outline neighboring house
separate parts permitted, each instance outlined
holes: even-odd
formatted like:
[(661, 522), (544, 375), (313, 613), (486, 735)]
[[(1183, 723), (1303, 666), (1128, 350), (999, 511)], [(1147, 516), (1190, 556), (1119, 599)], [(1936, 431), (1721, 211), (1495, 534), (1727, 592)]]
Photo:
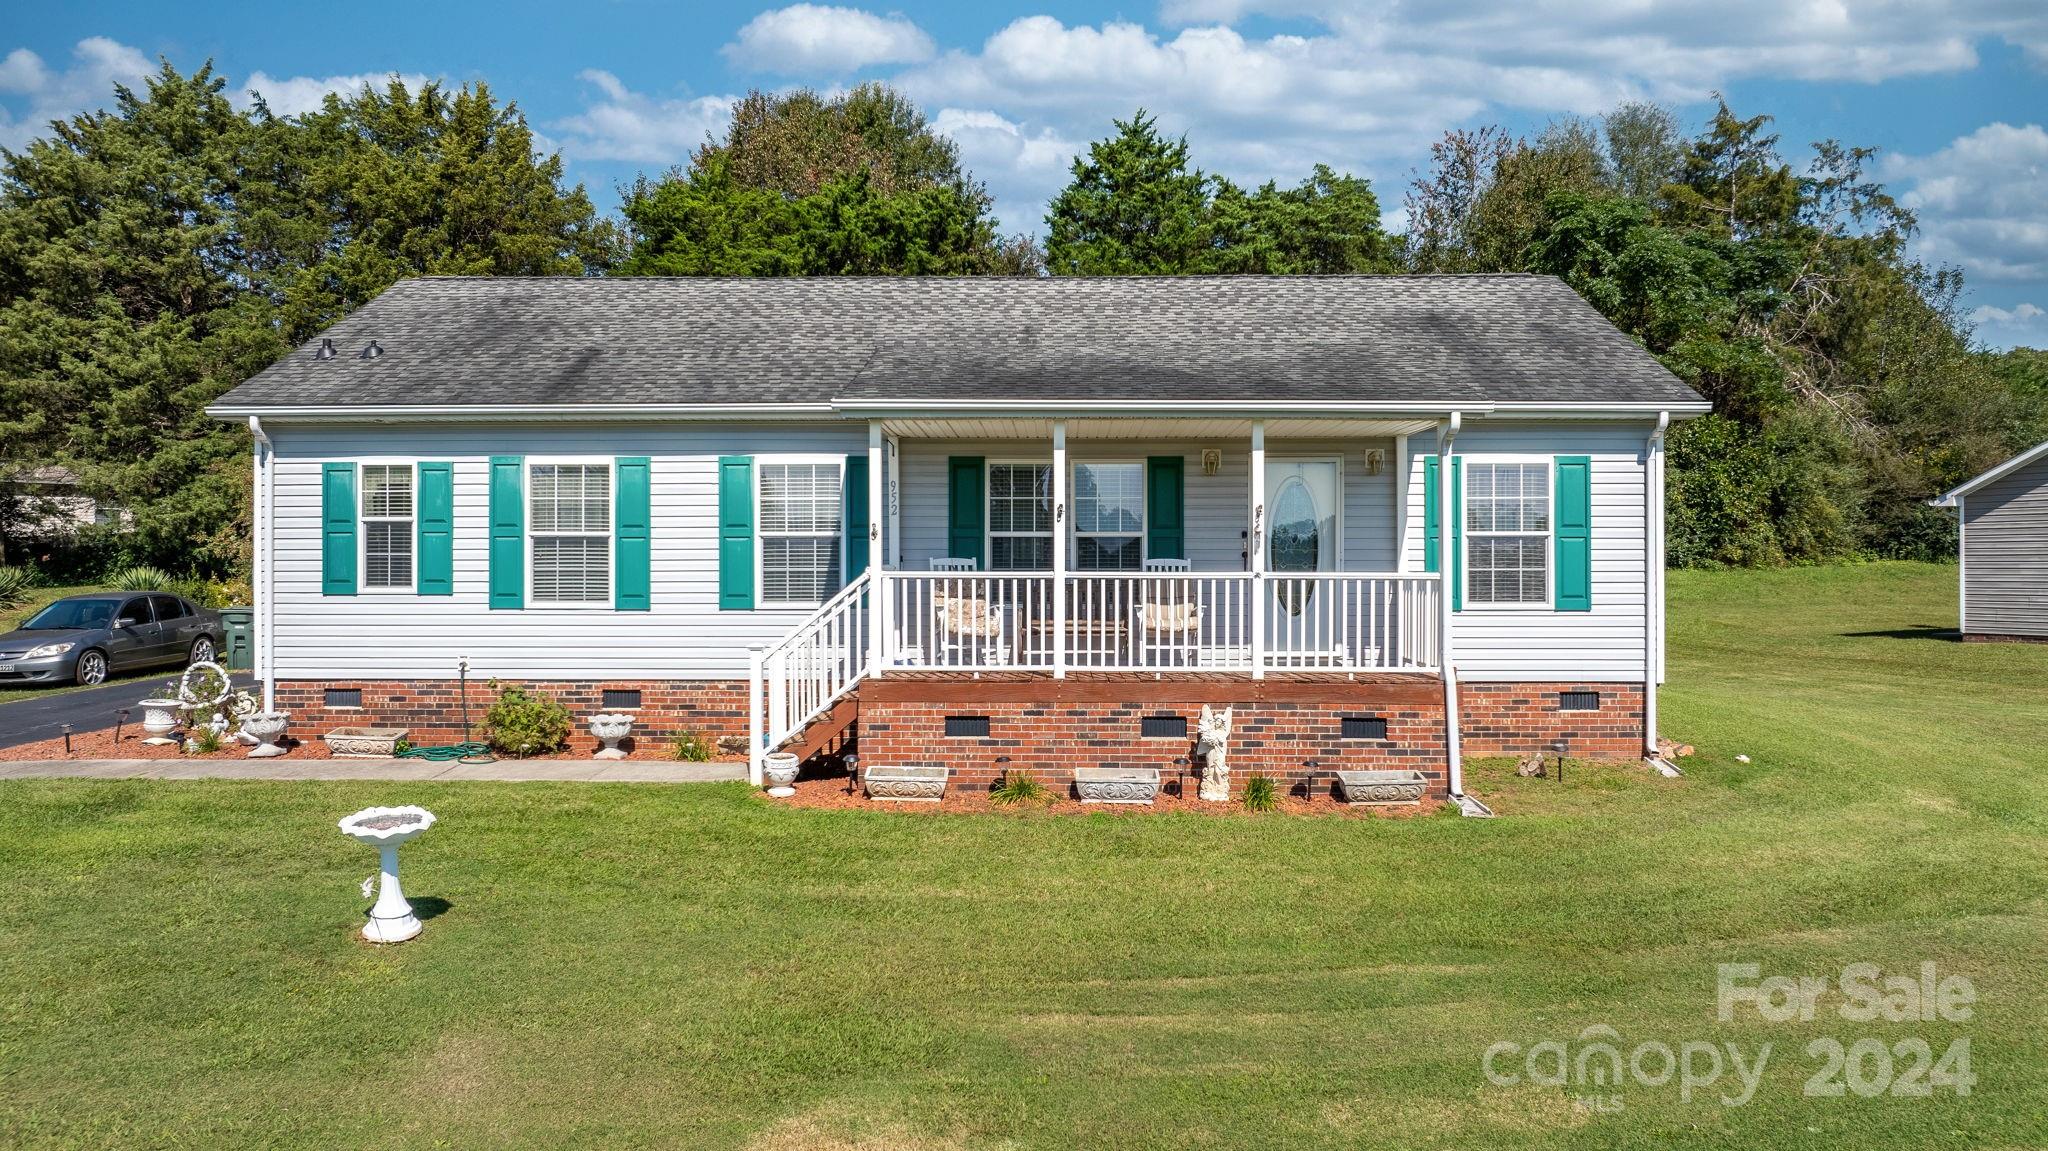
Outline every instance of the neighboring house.
[(65, 534), (87, 526), (114, 524), (124, 527), (130, 526), (133, 517), (127, 511), (102, 505), (92, 496), (84, 493), (79, 477), (70, 469), (57, 465), (44, 465), (17, 470), (12, 465), (0, 470), (0, 484), (17, 505), (21, 517), (16, 527), (23, 536), (42, 537)]
[(304, 733), (346, 723), (396, 721), (429, 741), (458, 732), (457, 658), (473, 678), (530, 683), (565, 700), (580, 719), (601, 708), (637, 708), (642, 736), (685, 728), (808, 752), (853, 733), (868, 764), (946, 763), (968, 782), (1023, 768), (1060, 780), (1076, 764), (1184, 764), (1200, 706), (1236, 706), (1232, 767), (1300, 781), (1347, 766), (1416, 766), (1460, 794), (1460, 756), (1567, 746), (1573, 756), (1632, 758), (1651, 748), (1662, 657), (1662, 439), (1666, 425), (1709, 406), (1555, 278), (1504, 275), (1031, 279), (417, 279), (397, 285), (209, 409), (256, 432), (258, 671)]
[(1933, 502), (1935, 506), (1957, 508), (1960, 522), (1960, 629), (1965, 639), (2048, 639), (2048, 442), (2043, 443), (1964, 483)]

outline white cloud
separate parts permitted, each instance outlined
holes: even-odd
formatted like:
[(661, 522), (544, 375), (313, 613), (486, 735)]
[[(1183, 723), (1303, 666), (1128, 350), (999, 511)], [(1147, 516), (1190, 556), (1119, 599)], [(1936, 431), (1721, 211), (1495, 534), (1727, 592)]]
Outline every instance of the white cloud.
[(19, 149), (30, 140), (46, 133), (50, 122), (110, 104), (115, 84), (137, 86), (156, 69), (139, 50), (97, 35), (79, 41), (72, 50), (72, 66), (54, 71), (35, 52), (19, 47), (0, 60), (0, 116), (0, 146)]
[(739, 30), (736, 41), (721, 50), (736, 65), (754, 70), (787, 74), (838, 74), (878, 64), (912, 63), (929, 59), (934, 53), (934, 43), (922, 29), (902, 15), (879, 16), (861, 9), (801, 3), (760, 13)]
[(704, 96), (691, 99), (661, 99), (631, 91), (612, 73), (594, 69), (582, 72), (579, 77), (597, 90), (600, 98), (577, 115), (554, 122), (551, 126), (561, 137), (561, 149), (570, 159), (624, 161), (644, 164), (665, 165), (683, 163), (709, 135), (723, 135), (737, 97), (725, 95)]
[(1975, 337), (1981, 343), (1992, 348), (2006, 348), (2020, 346), (2048, 349), (2048, 310), (2028, 302), (2022, 302), (2008, 308), (1989, 305), (1977, 307), (1969, 317), (1976, 327)]
[(2001, 326), (2022, 325), (2048, 316), (2048, 311), (2028, 302), (2022, 302), (2010, 309), (1987, 305), (1976, 308), (1969, 315), (1970, 320), (1976, 325), (1996, 325)]
[(367, 73), (321, 77), (298, 76), (275, 78), (260, 70), (251, 74), (234, 92), (234, 101), (237, 107), (253, 106), (252, 92), (261, 96), (272, 112), (281, 117), (297, 116), (320, 110), (328, 93), (350, 97), (368, 87), (381, 90), (394, 76), (415, 92), (434, 79), (418, 73)]
[(1036, 231), (1046, 203), (1067, 180), (1071, 159), (1083, 148), (1047, 126), (1032, 130), (993, 111), (951, 108), (942, 108), (930, 121), (932, 128), (957, 142), (964, 166), (989, 183), (995, 212), (1011, 231)]
[(2039, 124), (2015, 126), (2000, 122), (1985, 125), (1927, 157), (1892, 156), (1884, 167), (1888, 177), (1909, 183), (1900, 200), (1919, 215), (1922, 231), (1916, 251), (1929, 261), (1958, 263), (1971, 276), (1990, 281), (2031, 281), (2048, 279), (2048, 132)]

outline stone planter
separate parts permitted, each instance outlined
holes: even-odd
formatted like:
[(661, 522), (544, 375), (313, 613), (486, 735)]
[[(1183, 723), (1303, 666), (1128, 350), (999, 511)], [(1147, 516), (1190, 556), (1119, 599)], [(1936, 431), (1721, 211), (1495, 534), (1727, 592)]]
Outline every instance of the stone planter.
[(872, 800), (936, 802), (943, 798), (949, 776), (949, 769), (943, 766), (873, 766), (865, 769), (862, 779), (866, 792)]
[(255, 742), (255, 746), (246, 755), (250, 758), (274, 757), (285, 754), (286, 750), (277, 743), (288, 727), (289, 716), (287, 712), (274, 711), (253, 713), (243, 718), (241, 733)]
[(795, 794), (793, 784), (798, 773), (799, 761), (793, 753), (775, 752), (764, 755), (763, 764), (764, 776), (768, 784), (767, 795), (786, 798)]
[(392, 758), (396, 752), (396, 744), (410, 733), (408, 729), (372, 728), (349, 727), (333, 730), (322, 736), (332, 755), (338, 758)]
[(599, 714), (592, 717), (589, 725), (592, 735), (602, 743), (602, 749), (595, 753), (594, 758), (602, 760), (626, 759), (628, 754), (616, 746), (629, 735), (634, 718), (631, 714), (613, 714)]
[(1160, 772), (1153, 768), (1129, 768), (1084, 767), (1075, 769), (1074, 784), (1080, 800), (1086, 803), (1151, 804), (1157, 795), (1160, 783)]
[(167, 746), (176, 743), (168, 735), (178, 727), (177, 711), (182, 705), (178, 699), (144, 699), (137, 705), (144, 709), (143, 728), (148, 735), (143, 742), (152, 745)]
[(1422, 773), (1411, 770), (1353, 770), (1336, 772), (1339, 793), (1344, 802), (1355, 805), (1400, 805), (1420, 803), (1429, 782)]

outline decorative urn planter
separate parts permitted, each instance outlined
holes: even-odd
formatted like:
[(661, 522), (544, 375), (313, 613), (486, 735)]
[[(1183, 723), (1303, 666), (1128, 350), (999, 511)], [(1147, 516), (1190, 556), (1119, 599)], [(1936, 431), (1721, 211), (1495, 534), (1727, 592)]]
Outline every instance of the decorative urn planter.
[(436, 821), (433, 813), (416, 806), (365, 808), (337, 822), (339, 828), (352, 838), (379, 849), (381, 863), (378, 894), (362, 932), (365, 939), (378, 943), (398, 943), (420, 935), (422, 926), (399, 886), (397, 848), (431, 827)]
[(1336, 772), (1340, 795), (1348, 805), (1399, 805), (1420, 803), (1427, 785), (1427, 779), (1421, 772), (1410, 770), (1354, 770)]
[(767, 795), (786, 798), (795, 794), (794, 784), (799, 768), (799, 761), (793, 753), (775, 752), (766, 755), (763, 761), (764, 775), (768, 784)]
[(616, 746), (629, 735), (635, 717), (629, 714), (594, 714), (589, 725), (592, 735), (602, 743), (602, 749), (595, 753), (594, 758), (602, 760), (627, 759), (627, 753)]
[(862, 779), (868, 797), (877, 800), (937, 802), (943, 798), (949, 776), (949, 769), (944, 766), (870, 766), (865, 769)]
[(1160, 786), (1160, 772), (1154, 768), (1081, 767), (1075, 769), (1074, 785), (1080, 800), (1085, 803), (1152, 804)]
[(255, 741), (255, 745), (246, 755), (250, 758), (263, 758), (283, 755), (287, 750), (277, 743), (286, 730), (289, 722), (289, 713), (280, 711), (251, 713), (242, 720), (241, 734)]
[(409, 734), (409, 729), (371, 728), (348, 727), (332, 730), (321, 737), (336, 758), (390, 758), (395, 755), (397, 743)]
[(143, 727), (147, 735), (143, 742), (150, 745), (167, 746), (177, 743), (168, 736), (178, 728), (177, 710), (182, 706), (181, 700), (156, 698), (141, 700), (138, 705), (144, 709)]

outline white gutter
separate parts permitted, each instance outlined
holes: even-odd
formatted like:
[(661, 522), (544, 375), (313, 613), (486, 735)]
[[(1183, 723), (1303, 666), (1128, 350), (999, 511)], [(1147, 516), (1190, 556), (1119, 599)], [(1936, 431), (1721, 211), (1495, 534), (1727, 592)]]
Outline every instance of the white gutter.
[(274, 459), (274, 445), (264, 430), (258, 417), (251, 414), (247, 423), (254, 441), (253, 482), (252, 600), (253, 658), (255, 670), (261, 681), (262, 710), (274, 711), (275, 695), (274, 661), (271, 652), (272, 635), (271, 618), (274, 597), (272, 584), (274, 528), (272, 522)]
[(283, 421), (325, 421), (444, 420), (484, 422), (647, 419), (705, 420), (813, 418), (838, 414), (830, 404), (745, 404), (716, 406), (677, 404), (452, 405), (215, 405), (204, 410), (209, 417), (228, 421), (258, 417)]
[[(624, 420), (795, 420), (821, 418), (938, 417), (978, 414), (1047, 418), (1096, 415), (1212, 417), (1219, 413), (1441, 420), (1451, 403), (1290, 401), (1264, 399), (1034, 400), (936, 400), (922, 399), (835, 400), (828, 403), (705, 405), (681, 404), (441, 405), (217, 405), (205, 409), (210, 417), (231, 421), (258, 417), (281, 421), (332, 422), (600, 422)], [(1510, 419), (1635, 419), (1651, 414), (1699, 415), (1711, 410), (1708, 404), (1630, 403), (1486, 403), (1459, 401), (1455, 409), (1468, 416)]]
[(1662, 650), (1664, 639), (1664, 542), (1663, 444), (1669, 421), (1669, 413), (1661, 413), (1646, 442), (1644, 461), (1645, 598), (1644, 701), (1644, 753), (1662, 772), (1669, 766), (1671, 775), (1677, 770), (1662, 761), (1658, 744), (1657, 693), (1662, 670)]

